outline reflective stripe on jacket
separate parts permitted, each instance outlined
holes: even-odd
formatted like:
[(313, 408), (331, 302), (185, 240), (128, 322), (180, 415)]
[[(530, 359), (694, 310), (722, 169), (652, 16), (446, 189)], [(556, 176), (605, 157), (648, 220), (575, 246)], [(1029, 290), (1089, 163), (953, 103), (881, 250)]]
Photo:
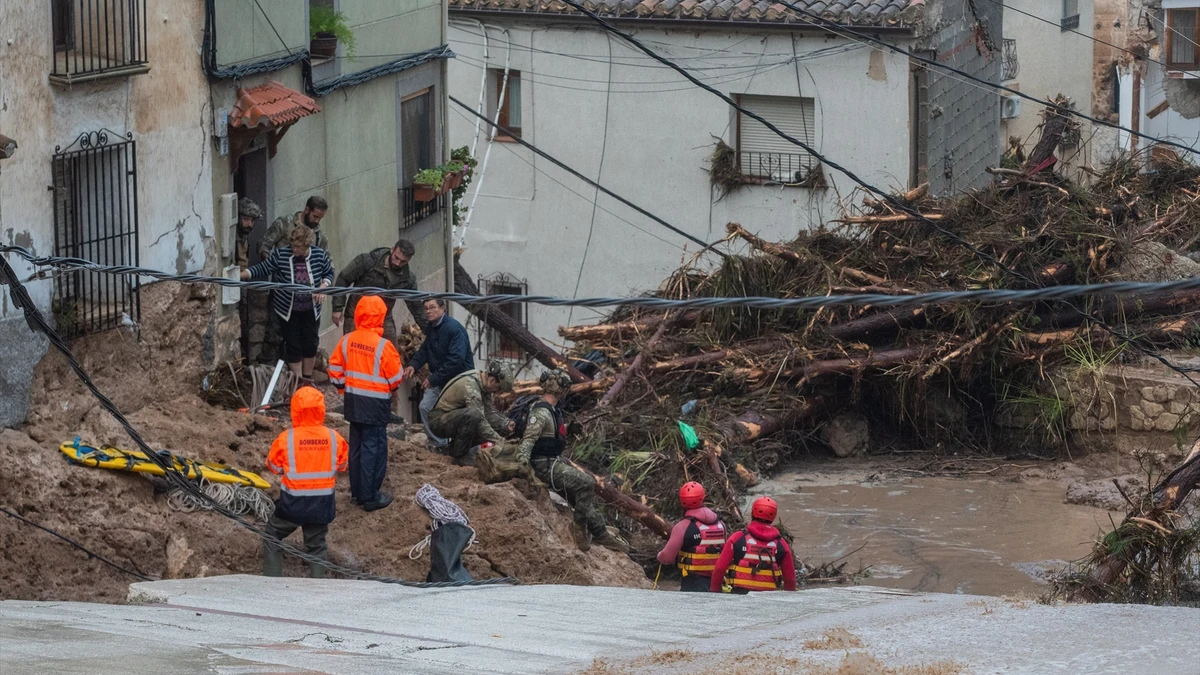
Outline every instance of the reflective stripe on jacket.
[(324, 426), (325, 408), (324, 394), (312, 387), (301, 387), (293, 396), (291, 404), (292, 428), (279, 435), (271, 446), (266, 463), (268, 469), (281, 477), (281, 494), (276, 503), (276, 512), (281, 518), (301, 525), (332, 522), (335, 515), (334, 490), (337, 472), (346, 471), (348, 464), (348, 443), (335, 431)]
[(363, 424), (386, 425), (390, 417), (391, 395), (403, 381), (403, 370), (399, 353), (390, 341), (382, 337), (384, 320), (387, 312), (384, 302), (378, 296), (365, 296), (357, 304), (355, 310), (356, 330), (342, 337), (330, 357), (328, 373), (335, 387), (346, 396), (345, 415), (348, 422)]
[(719, 521), (710, 524), (702, 522), (695, 518), (688, 518), (691, 522), (685, 535), (684, 542), (679, 551), (676, 563), (684, 577), (691, 573), (710, 577), (726, 540), (726, 531), (723, 522)]

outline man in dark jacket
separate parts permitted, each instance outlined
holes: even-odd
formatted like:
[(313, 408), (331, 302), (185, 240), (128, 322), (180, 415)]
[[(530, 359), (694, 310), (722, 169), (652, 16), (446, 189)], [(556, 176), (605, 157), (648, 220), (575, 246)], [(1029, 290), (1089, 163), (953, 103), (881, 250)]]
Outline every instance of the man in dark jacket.
[[(415, 246), (407, 239), (399, 239), (392, 248), (380, 248), (358, 255), (337, 276), (335, 285), (341, 287), (368, 287), (389, 289), (417, 290), (417, 279), (408, 265), (415, 253)], [(332, 320), (335, 325), (343, 326), (344, 334), (352, 333), (355, 328), (353, 319), (359, 296), (350, 296), (348, 303), (346, 296), (334, 296)], [(395, 343), (398, 334), (392, 312), (396, 301), (394, 298), (383, 298), (387, 309), (383, 330), (383, 337)], [(421, 303), (418, 299), (405, 302), (416, 324), (425, 332), (427, 325)]]
[(423, 309), (428, 325), (425, 330), (425, 339), (404, 372), (405, 378), (410, 378), (426, 364), (429, 368), (429, 376), (423, 381), (424, 393), (419, 408), (426, 433), (431, 443), (437, 447), (446, 447), (448, 440), (435, 436), (428, 424), (428, 415), (436, 404), (444, 386), (453, 378), (475, 368), (468, 334), (462, 324), (447, 314), (446, 302), (440, 298), (425, 301)]

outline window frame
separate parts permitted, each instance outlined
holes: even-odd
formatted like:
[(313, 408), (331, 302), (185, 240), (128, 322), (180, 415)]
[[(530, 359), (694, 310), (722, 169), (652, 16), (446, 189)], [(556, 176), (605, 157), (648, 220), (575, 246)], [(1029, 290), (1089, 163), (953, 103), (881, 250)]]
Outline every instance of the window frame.
[[(1168, 9), (1164, 18), (1165, 50), (1165, 56), (1164, 60), (1169, 70), (1184, 71), (1195, 71), (1200, 70), (1200, 44), (1196, 44), (1200, 39), (1200, 7), (1188, 8)], [(1178, 12), (1193, 12), (1193, 59), (1190, 63), (1178, 63), (1172, 61), (1174, 50), (1175, 32), (1172, 26), (1172, 15)]]
[[(528, 295), (528, 282), (503, 273), (499, 273), (486, 277), (480, 277), (476, 284), (483, 295)], [(486, 357), (490, 359), (498, 358), (512, 360), (521, 360), (525, 358), (525, 350), (508, 336), (487, 326)], [(528, 313), (525, 304), (517, 302), (493, 305), (494, 308), (508, 316), (524, 328), (528, 329)]]
[[(439, 163), (439, 148), (437, 132), (438, 122), (437, 100), (435, 96), (435, 87), (429, 86), (401, 96), (398, 111), (401, 119), (400, 138), (401, 154), (398, 161), (400, 178), (400, 229), (405, 230), (440, 212), (446, 205), (445, 195), (439, 195), (429, 202), (416, 202), (415, 197), (415, 188), (413, 180), (415, 173), (424, 169), (436, 167)], [(418, 166), (414, 172), (405, 166), (405, 154), (407, 153), (410, 130), (403, 124), (404, 114), (404, 104), (428, 95), (428, 127), (422, 132), (413, 132), (419, 141), (428, 143), (430, 166)], [(418, 165), (420, 164), (418, 151)]]
[(1060, 26), (1063, 31), (1078, 29), (1080, 23), (1079, 0), (1062, 0), (1062, 17), (1060, 21)]
[[(504, 81), (505, 75), (504, 69), (492, 69), (494, 90), (493, 101), (493, 110), (498, 113), (496, 123), (514, 133), (510, 134), (496, 130), (496, 140), (510, 140), (522, 137), (522, 127), (518, 126), (514, 127), (509, 125), (513, 98), (511, 83), (513, 79), (521, 80), (521, 71), (509, 68), (508, 72), (509, 82), (507, 88)], [(500, 105), (499, 97), (502, 89), (505, 93), (503, 105)], [(523, 113), (519, 97), (517, 103), (518, 113)]]
[[(800, 165), (807, 161), (812, 165), (807, 167), (801, 180), (788, 182), (778, 180), (771, 176), (747, 171), (742, 156), (755, 151), (744, 150), (743, 125), (744, 113), (735, 109), (735, 129), (734, 148), (738, 169), (746, 183), (763, 185), (767, 184), (780, 185), (791, 187), (819, 187), (815, 185), (806, 185), (821, 169), (821, 162), (807, 153), (801, 148), (794, 146), (797, 152), (756, 152), (761, 155), (777, 155), (781, 157), (798, 157)], [(746, 107), (746, 98), (771, 98), (796, 100), (802, 107), (807, 100), (813, 111), (813, 128), (805, 132), (809, 137), (805, 141), (810, 145), (814, 145), (816, 136), (816, 116), (815, 101), (814, 97), (761, 95), (740, 93), (734, 95), (735, 102), (740, 106)]]
[(150, 71), (147, 0), (105, 0), (105, 13), (101, 14), (96, 11), (95, 0), (52, 0), (50, 12), (51, 55), (49, 79), (52, 84), (64, 87), (83, 82), (144, 74)]

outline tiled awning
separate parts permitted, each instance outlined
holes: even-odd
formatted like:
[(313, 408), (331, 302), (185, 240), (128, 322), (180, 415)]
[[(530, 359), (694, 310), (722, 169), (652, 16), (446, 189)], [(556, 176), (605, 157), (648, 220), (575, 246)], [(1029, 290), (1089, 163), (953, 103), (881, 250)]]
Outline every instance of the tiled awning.
[(307, 116), (322, 112), (315, 100), (300, 92), (290, 88), (277, 81), (271, 81), (249, 89), (237, 89), (238, 99), (230, 112), (229, 125), (233, 128), (278, 128), (288, 126)]

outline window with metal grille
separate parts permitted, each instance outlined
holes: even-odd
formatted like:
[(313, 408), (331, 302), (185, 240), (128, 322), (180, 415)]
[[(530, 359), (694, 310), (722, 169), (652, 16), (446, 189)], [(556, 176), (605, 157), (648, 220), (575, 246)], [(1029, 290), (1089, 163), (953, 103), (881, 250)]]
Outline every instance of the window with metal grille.
[(403, 98), (400, 105), (401, 149), (401, 229), (407, 228), (436, 213), (445, 206), (445, 195), (439, 195), (431, 201), (417, 201), (413, 177), (422, 170), (436, 166), (436, 132), (433, 93), (433, 89), (426, 89)]
[[(526, 280), (500, 273), (487, 278), (480, 277), (478, 287), (483, 295), (528, 295), (528, 286)], [(495, 358), (521, 359), (523, 352), (519, 344), (509, 336), (489, 327), (487, 331), (487, 357)], [(524, 304), (520, 303), (491, 305), (492, 310), (501, 312), (511, 318), (514, 322), (522, 327), (527, 327), (527, 317)]]
[[(55, 255), (65, 257), (81, 258), (104, 265), (135, 266), (139, 265), (136, 151), (136, 141), (107, 131), (84, 133), (67, 149), (56, 148), (52, 161)], [(53, 309), (58, 330), (67, 340), (122, 326), (135, 326), (140, 319), (139, 277), (113, 275), (74, 269), (57, 276)]]
[[(742, 175), (748, 178), (786, 184), (802, 183), (818, 165), (817, 160), (798, 146), (783, 138), (756, 120), (739, 111), (736, 128), (738, 161)], [(815, 107), (813, 98), (740, 95), (736, 99), (741, 106), (769, 121), (786, 134), (812, 147), (815, 136)]]
[(51, 0), (53, 63), (50, 79), (57, 84), (70, 84), (106, 77), (141, 74), (149, 70), (147, 51), (146, 12), (145, 0)]
[(1061, 22), (1061, 29), (1066, 30), (1077, 29), (1080, 24), (1080, 20), (1078, 4), (1078, 0), (1063, 0), (1063, 10)]
[(1006, 38), (1002, 40), (1003, 57), (1002, 62), (1002, 80), (1010, 80), (1014, 79), (1018, 76), (1020, 68), (1017, 52), (1016, 39)]
[(1165, 36), (1166, 40), (1166, 60), (1169, 68), (1177, 70), (1200, 70), (1200, 47), (1197, 43), (1200, 38), (1200, 9), (1173, 9), (1167, 11)]

